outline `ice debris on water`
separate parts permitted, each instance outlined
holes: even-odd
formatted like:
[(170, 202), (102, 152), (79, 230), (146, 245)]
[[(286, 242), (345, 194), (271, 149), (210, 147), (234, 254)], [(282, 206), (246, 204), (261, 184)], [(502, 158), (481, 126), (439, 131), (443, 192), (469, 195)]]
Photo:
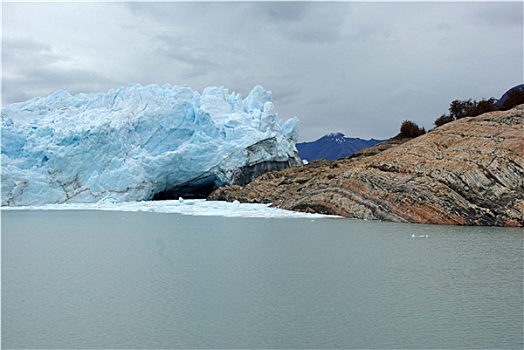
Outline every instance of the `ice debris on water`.
[(2, 206), (39, 205), (49, 203), (87, 203), (149, 200), (159, 193), (188, 184), (196, 186), (222, 186), (232, 182), (240, 169), (266, 162), (281, 162), (300, 163), (295, 146), (298, 135), (298, 119), (294, 117), (284, 122), (278, 118), (273, 106), (271, 93), (257, 85), (244, 100), (238, 93), (231, 93), (223, 87), (209, 87), (199, 93), (186, 86), (131, 85), (103, 93), (90, 94), (82, 93), (74, 95), (62, 90), (45, 97), (4, 106), (1, 115), (1, 174)]
[(134, 212), (144, 212), (178, 214), (197, 216), (214, 216), (227, 217), (250, 218), (311, 218), (320, 219), (325, 218), (338, 219), (342, 217), (313, 213), (307, 213), (291, 211), (273, 207), (268, 204), (212, 201), (208, 201), (204, 199), (189, 199), (182, 202), (176, 200), (154, 201), (145, 201), (110, 203), (105, 202), (89, 203), (79, 203), (51, 204), (32, 206), (15, 206), (2, 208), (6, 211), (29, 210), (90, 210), (111, 211)]

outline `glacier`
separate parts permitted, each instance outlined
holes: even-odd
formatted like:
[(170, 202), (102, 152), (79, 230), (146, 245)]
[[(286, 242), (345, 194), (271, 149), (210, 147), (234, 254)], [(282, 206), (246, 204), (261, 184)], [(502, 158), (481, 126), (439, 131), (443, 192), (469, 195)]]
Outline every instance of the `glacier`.
[(293, 117), (283, 122), (274, 109), (271, 92), (257, 84), (244, 100), (239, 93), (231, 93), (223, 87), (207, 87), (201, 94), (187, 86), (129, 84), (124, 87), (104, 93), (82, 93), (73, 95), (61, 89), (50, 95), (4, 106), (1, 112), (1, 188), (2, 206), (23, 206), (68, 203), (115, 203), (158, 199), (189, 198), (204, 198), (210, 191), (221, 186), (233, 184), (244, 185), (263, 172), (302, 164), (295, 146), (298, 136), (298, 117)]

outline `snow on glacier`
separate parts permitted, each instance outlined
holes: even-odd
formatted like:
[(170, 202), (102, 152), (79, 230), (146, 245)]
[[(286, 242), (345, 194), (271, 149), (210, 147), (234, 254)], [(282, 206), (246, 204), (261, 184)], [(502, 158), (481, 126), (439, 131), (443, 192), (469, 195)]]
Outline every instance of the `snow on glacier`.
[(283, 122), (274, 110), (271, 93), (257, 85), (244, 100), (239, 93), (230, 93), (224, 87), (208, 87), (200, 94), (187, 86), (155, 85), (142, 86), (137, 84), (130, 85), (105, 93), (72, 95), (62, 89), (46, 97), (5, 106), (2, 110), (1, 158), (2, 206), (39, 205), (50, 203), (91, 203), (101, 201), (117, 202), (149, 200), (159, 193), (191, 184), (195, 186), (208, 185), (215, 187), (233, 183), (242, 168), (264, 163), (279, 163), (297, 166), (300, 162), (295, 145), (298, 134), (298, 119), (294, 117)]

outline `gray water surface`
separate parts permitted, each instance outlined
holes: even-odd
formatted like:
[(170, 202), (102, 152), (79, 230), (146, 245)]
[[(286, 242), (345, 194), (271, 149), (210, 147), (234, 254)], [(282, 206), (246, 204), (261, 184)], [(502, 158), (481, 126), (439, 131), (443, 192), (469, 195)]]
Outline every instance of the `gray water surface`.
[(26, 211), (2, 211), (2, 348), (13, 348), (383, 348), (523, 348), (523, 229), (430, 226), (338, 219), (265, 219), (181, 216), (174, 214), (85, 211)]

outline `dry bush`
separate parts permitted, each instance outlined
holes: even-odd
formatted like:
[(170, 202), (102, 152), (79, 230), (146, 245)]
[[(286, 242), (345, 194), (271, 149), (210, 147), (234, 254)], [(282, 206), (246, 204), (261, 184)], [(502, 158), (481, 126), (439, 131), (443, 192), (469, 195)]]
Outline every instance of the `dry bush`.
[(424, 134), (426, 132), (424, 128), (420, 128), (417, 124), (411, 121), (407, 120), (405, 120), (401, 125), (400, 129), (400, 133), (404, 136), (411, 138), (417, 137)]

